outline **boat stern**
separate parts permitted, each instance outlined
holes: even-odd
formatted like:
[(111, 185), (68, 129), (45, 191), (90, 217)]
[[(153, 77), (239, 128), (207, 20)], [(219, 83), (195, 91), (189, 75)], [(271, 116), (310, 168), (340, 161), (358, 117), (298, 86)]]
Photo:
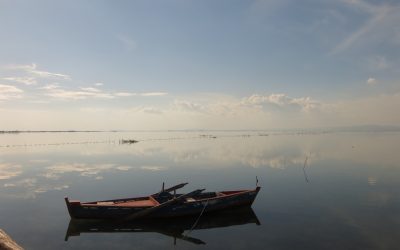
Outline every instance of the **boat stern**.
[(76, 200), (72, 200), (70, 201), (68, 197), (64, 197), (65, 202), (69, 213), (71, 218), (74, 218), (75, 217), (73, 212), (73, 208), (79, 206), (81, 206), (81, 202)]

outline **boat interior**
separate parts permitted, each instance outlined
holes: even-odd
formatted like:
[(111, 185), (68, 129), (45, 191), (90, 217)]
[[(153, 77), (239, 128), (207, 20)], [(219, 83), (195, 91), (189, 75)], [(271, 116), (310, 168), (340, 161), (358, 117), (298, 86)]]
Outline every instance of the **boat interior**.
[[(147, 197), (134, 198), (114, 200), (102, 201), (82, 203), (82, 205), (89, 206), (108, 206), (129, 207), (151, 207), (156, 206), (169, 200), (180, 196), (184, 194), (176, 194), (174, 195), (168, 192), (161, 192)], [(204, 199), (216, 198), (234, 194), (243, 192), (248, 190), (239, 190), (237, 191), (210, 192), (204, 192), (185, 198), (185, 202), (193, 202)]]

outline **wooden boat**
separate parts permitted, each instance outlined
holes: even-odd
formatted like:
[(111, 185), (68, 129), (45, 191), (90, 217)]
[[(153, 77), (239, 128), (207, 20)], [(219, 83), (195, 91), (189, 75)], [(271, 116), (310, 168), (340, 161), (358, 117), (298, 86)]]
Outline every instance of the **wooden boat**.
[(202, 192), (206, 189), (201, 189), (195, 190), (186, 194), (177, 194), (176, 190), (185, 186), (188, 183), (183, 183), (164, 190), (164, 183), (162, 190), (155, 194), (143, 197), (96, 201), (90, 202), (82, 202), (74, 200), (70, 200), (65, 196), (65, 200), (69, 213), (72, 218), (83, 219), (118, 219), (127, 220), (147, 218), (167, 218), (192, 215), (243, 206), (251, 206), (257, 195), (260, 189), (259, 185), (253, 190), (242, 190), (214, 192)]
[(65, 238), (67, 242), (70, 237), (81, 236), (81, 234), (93, 234), (100, 233), (104, 236), (106, 234), (127, 234), (150, 233), (157, 233), (174, 238), (174, 242), (176, 245), (176, 240), (179, 239), (196, 244), (205, 244), (204, 241), (188, 236), (192, 231), (199, 230), (203, 230), (230, 227), (251, 224), (261, 225), (261, 224), (251, 207), (238, 207), (240, 208), (229, 209), (218, 212), (208, 213), (202, 216), (200, 220), (197, 220), (199, 215), (188, 217), (158, 219), (141, 219), (128, 221), (102, 220), (71, 219), (69, 223)]

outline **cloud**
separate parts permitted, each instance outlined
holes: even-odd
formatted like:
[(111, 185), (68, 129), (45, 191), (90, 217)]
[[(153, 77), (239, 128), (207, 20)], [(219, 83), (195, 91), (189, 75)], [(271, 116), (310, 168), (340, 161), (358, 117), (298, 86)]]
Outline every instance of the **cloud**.
[(301, 98), (294, 98), (291, 103), (297, 105), (301, 107), (302, 111), (309, 112), (315, 110), (317, 110), (321, 105), (322, 104), (318, 102), (314, 100), (313, 100), (309, 97), (303, 97)]
[(136, 107), (129, 110), (132, 112), (136, 113), (140, 113), (157, 114), (163, 114), (163, 111), (160, 109), (154, 107), (150, 107), (138, 106), (140, 107)]
[(23, 90), (11, 85), (6, 85), (0, 84), (0, 101), (5, 100), (17, 99), (22, 97)]
[(137, 43), (131, 38), (125, 35), (119, 34), (121, 35), (117, 35), (117, 40), (120, 41), (125, 48), (126, 50), (131, 51), (135, 50), (137, 47)]
[(169, 93), (163, 92), (147, 92), (143, 93), (125, 92), (111, 92), (113, 91), (106, 92), (98, 88), (90, 87), (81, 87), (77, 90), (67, 90), (61, 87), (57, 84), (50, 84), (40, 88), (38, 88), (45, 91), (45, 95), (54, 98), (58, 99), (71, 100), (82, 100), (91, 98), (106, 99), (112, 99), (118, 97), (125, 97), (140, 96), (147, 97), (160, 96), (164, 96)]
[(375, 78), (371, 77), (367, 79), (367, 85), (372, 86), (376, 85), (377, 84), (377, 80)]
[(80, 89), (83, 91), (90, 92), (94, 92), (98, 93), (102, 91), (101, 90), (96, 88), (90, 87), (81, 87)]
[(27, 85), (33, 85), (37, 84), (37, 82), (35, 78), (33, 77), (5, 77), (1, 79), (5, 80), (10, 81), (18, 83), (21, 83)]
[(164, 96), (169, 94), (166, 92), (147, 92), (143, 93), (127, 92), (116, 92), (114, 95), (118, 97), (124, 97), (141, 96), (145, 97), (158, 96)]
[(169, 94), (166, 92), (146, 92), (148, 93), (144, 93), (138, 94), (141, 96), (164, 96)]
[(265, 95), (255, 94), (253, 95), (238, 99), (219, 101), (217, 96), (215, 99), (204, 101), (200, 103), (184, 100), (175, 99), (172, 108), (172, 109), (178, 112), (203, 114), (209, 116), (219, 116), (240, 117), (244, 119), (246, 117), (264, 115), (267, 113), (276, 112), (280, 112), (285, 113), (289, 111), (292, 112), (310, 112), (318, 109), (322, 104), (308, 97), (293, 98), (285, 94), (275, 94)]
[(36, 64), (32, 64), (28, 65), (11, 65), (7, 67), (6, 68), (10, 70), (21, 70), (33, 76), (41, 78), (61, 79), (65, 80), (69, 80), (71, 79), (70, 76), (64, 74), (48, 72), (46, 71), (38, 70)]
[(159, 109), (152, 107), (146, 107), (141, 110), (141, 111), (145, 113), (152, 114), (162, 114), (163, 112)]
[(137, 93), (125, 92), (118, 92), (114, 94), (115, 96), (120, 97), (126, 97), (137, 96)]
[[(320, 101), (308, 96), (292, 96), (286, 93), (257, 93), (245, 96), (228, 96), (224, 94), (202, 94), (179, 96), (172, 98), (160, 98), (156, 100), (149, 100), (138, 93), (105, 91), (100, 88), (84, 87), (73, 89), (67, 89), (57, 84), (51, 84), (43, 87), (35, 93), (38, 98), (33, 100), (50, 100), (54, 98), (64, 100), (90, 100), (96, 98), (107, 100), (111, 98), (131, 98), (126, 96), (137, 96), (127, 100), (116, 100), (110, 105), (100, 107), (93, 103), (81, 106), (73, 105), (67, 109), (60, 112), (42, 105), (40, 110), (28, 110), (4, 107), (0, 112), (3, 118), (2, 125), (14, 129), (69, 129), (73, 128), (84, 129), (192, 129), (257, 129), (280, 128), (299, 128), (343, 126), (366, 124), (400, 124), (400, 121), (395, 109), (399, 105), (400, 93), (394, 93), (383, 98), (380, 96), (360, 97), (347, 100), (328, 101)], [(366, 78), (364, 83), (370, 85), (380, 83), (372, 74), (370, 79)], [(30, 119), (29, 128), (23, 128), (23, 121), (28, 117), (35, 117), (35, 119)], [(15, 90), (14, 88), (6, 87), (7, 91)], [(107, 120), (103, 115), (107, 113)], [(52, 98), (44, 98), (51, 95)]]
[(398, 14), (400, 10), (399, 5), (390, 6), (384, 3), (380, 5), (373, 5), (361, 0), (343, 0), (347, 7), (353, 8), (357, 11), (361, 11), (365, 13), (369, 16), (365, 23), (360, 27), (351, 33), (338, 44), (333, 49), (330, 53), (332, 55), (342, 52), (352, 47), (356, 44), (361, 44), (370, 43), (375, 41), (382, 42), (386, 42), (392, 40), (396, 40), (396, 34), (394, 34), (392, 27), (396, 26), (400, 21), (400, 17)]
[[(74, 89), (68, 89), (60, 85), (60, 83), (54, 81), (72, 80), (69, 75), (39, 70), (36, 64), (19, 64), (15, 65), (4, 66), (3, 69), (19, 72), (20, 76), (4, 77), (0, 79), (8, 82), (21, 83), (27, 85), (35, 85), (39, 83), (39, 79), (43, 79), (40, 86), (35, 89), (42, 91), (38, 93), (54, 99), (69, 100), (82, 100), (94, 98), (99, 99), (112, 99), (118, 97), (130, 97), (134, 96), (149, 97), (165, 96), (169, 94), (163, 91), (153, 92), (145, 92), (139, 93), (127, 91), (107, 91), (100, 89), (104, 84), (100, 82), (95, 83), (90, 86), (85, 86)], [(10, 84), (0, 84), (0, 100), (6, 100), (20, 98), (22, 97), (22, 90)], [(35, 94), (33, 98), (37, 98), (37, 93), (32, 92), (29, 94)], [(36, 99), (29, 102), (37, 103)], [(43, 98), (39, 101), (44, 102)]]
[(196, 103), (190, 101), (182, 100), (175, 100), (173, 104), (174, 108), (175, 109), (182, 112), (198, 112), (203, 113), (208, 112), (208, 107), (204, 105)]
[(60, 87), (58, 84), (50, 84), (46, 85), (42, 87), (38, 88), (40, 89), (45, 90), (51, 90), (56, 89)]
[(45, 95), (53, 98), (67, 100), (81, 100), (90, 98), (111, 99), (115, 97), (112, 94), (103, 92), (100, 90), (93, 88), (82, 88), (79, 90), (66, 90), (61, 88), (57, 86), (46, 86), (48, 87), (43, 90), (47, 90), (46, 91)]
[(279, 106), (283, 106), (288, 104), (292, 100), (287, 95), (283, 94), (273, 94), (266, 96), (261, 95), (257, 94), (251, 95), (253, 96), (243, 98), (243, 104), (257, 105), (267, 103), (274, 104)]
[(141, 96), (145, 97), (158, 96), (165, 96), (169, 94), (166, 92), (147, 92), (143, 93), (127, 92), (116, 92), (114, 95), (118, 97), (124, 97)]
[(241, 104), (248, 106), (253, 106), (259, 108), (268, 109), (268, 105), (270, 108), (271, 106), (276, 107), (288, 109), (298, 109), (302, 111), (310, 111), (316, 109), (320, 104), (316, 101), (312, 100), (310, 97), (292, 98), (285, 94), (277, 94), (263, 95), (255, 94), (251, 96), (243, 98)]

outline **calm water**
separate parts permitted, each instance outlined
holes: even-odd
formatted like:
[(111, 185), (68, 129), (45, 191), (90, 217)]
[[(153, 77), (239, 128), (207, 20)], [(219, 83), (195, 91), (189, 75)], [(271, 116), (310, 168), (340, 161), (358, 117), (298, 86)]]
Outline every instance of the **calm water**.
[[(121, 249), (250, 249), (398, 249), (400, 236), (400, 133), (337, 133), (315, 134), (248, 132), (205, 132), (65, 133), (9, 134), (0, 135), (0, 226), (21, 245), (28, 249), (108, 249), (117, 247)], [(157, 225), (78, 225), (71, 223), (63, 199), (64, 195), (81, 201), (146, 195), (159, 191), (163, 181), (168, 186), (183, 182), (190, 182), (183, 192), (205, 187), (210, 191), (221, 190), (254, 188), (257, 175), (262, 188), (253, 206), (253, 210), (231, 215), (205, 216), (193, 231), (188, 231), (195, 220)], [(135, 139), (141, 142), (133, 144), (119, 144), (119, 139)], [(65, 241), (68, 229), (76, 234)], [(142, 231), (133, 231), (133, 228), (146, 228)], [(178, 237), (174, 246), (174, 235)], [(186, 239), (179, 239), (183, 235), (187, 235)]]

